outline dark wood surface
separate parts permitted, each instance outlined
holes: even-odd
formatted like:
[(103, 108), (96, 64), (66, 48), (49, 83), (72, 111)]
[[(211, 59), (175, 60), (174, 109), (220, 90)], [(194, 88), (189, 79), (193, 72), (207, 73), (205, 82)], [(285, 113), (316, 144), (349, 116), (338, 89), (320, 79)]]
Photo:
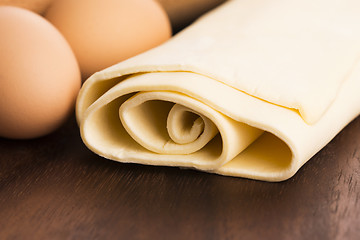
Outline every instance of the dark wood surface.
[(336, 138), (314, 157), (292, 178), (280, 183), (270, 183), (239, 178), (226, 177), (189, 170), (166, 167), (157, 167), (118, 163), (104, 159), (90, 152), (81, 142), (74, 116), (66, 124), (53, 134), (39, 139), (22, 141), (0, 139), (0, 239), (360, 239), (360, 117), (355, 120), (339, 134)]

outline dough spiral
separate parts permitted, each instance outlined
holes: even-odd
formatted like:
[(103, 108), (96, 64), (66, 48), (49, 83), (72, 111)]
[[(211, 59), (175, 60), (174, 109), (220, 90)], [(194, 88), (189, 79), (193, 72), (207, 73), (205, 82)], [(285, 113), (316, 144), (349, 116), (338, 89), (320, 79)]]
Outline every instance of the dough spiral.
[[(235, 0), (227, 3), (206, 15), (163, 45), (96, 73), (85, 82), (78, 97), (76, 113), (83, 141), (94, 152), (106, 158), (118, 161), (157, 165), (188, 167), (219, 174), (271, 181), (281, 181), (293, 176), (299, 168), (331, 140), (337, 133), (360, 113), (360, 99), (357, 94), (360, 87), (360, 14), (354, 9), (360, 9), (360, 2), (353, 0), (344, 2), (319, 0), (313, 1), (278, 0), (274, 1), (258, 0), (253, 1)], [(305, 10), (308, 18), (302, 17)]]

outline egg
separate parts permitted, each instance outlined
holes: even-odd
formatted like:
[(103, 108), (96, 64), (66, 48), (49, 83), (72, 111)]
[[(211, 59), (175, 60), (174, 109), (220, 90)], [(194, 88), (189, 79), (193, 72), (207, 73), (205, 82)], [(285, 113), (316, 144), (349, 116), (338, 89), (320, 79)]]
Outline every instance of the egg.
[(7, 5), (20, 7), (25, 8), (29, 10), (33, 11), (40, 14), (44, 13), (47, 8), (51, 2), (52, 0), (0, 0), (0, 5)]
[(45, 16), (52, 24), (58, 28), (68, 41), (74, 51), (79, 63), (83, 78), (85, 79), (95, 72), (103, 69), (117, 63), (158, 45), (170, 38), (171, 34), (171, 29), (170, 22), (167, 15), (159, 3), (153, 0), (55, 0), (51, 5), (45, 14)]
[(0, 68), (0, 136), (8, 138), (21, 139), (40, 137), (53, 131), (61, 125), (73, 110), (77, 94), (81, 84), (80, 71), (75, 56), (66, 40), (55, 27), (42, 17), (28, 10), (10, 6), (0, 6), (0, 51), (1, 55)]

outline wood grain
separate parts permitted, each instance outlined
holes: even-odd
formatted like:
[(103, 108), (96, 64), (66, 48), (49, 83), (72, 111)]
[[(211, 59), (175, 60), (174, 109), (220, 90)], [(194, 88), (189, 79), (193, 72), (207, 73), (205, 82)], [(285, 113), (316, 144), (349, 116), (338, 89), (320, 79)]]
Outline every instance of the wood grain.
[(0, 139), (0, 239), (250, 239), (359, 239), (360, 235), (360, 118), (355, 120), (321, 151), (315, 156), (290, 180), (279, 183), (270, 183), (239, 178), (226, 177), (189, 170), (167, 167), (157, 167), (118, 163), (104, 159), (92, 153), (82, 144), (74, 116), (63, 127), (53, 134), (36, 140), (19, 141)]

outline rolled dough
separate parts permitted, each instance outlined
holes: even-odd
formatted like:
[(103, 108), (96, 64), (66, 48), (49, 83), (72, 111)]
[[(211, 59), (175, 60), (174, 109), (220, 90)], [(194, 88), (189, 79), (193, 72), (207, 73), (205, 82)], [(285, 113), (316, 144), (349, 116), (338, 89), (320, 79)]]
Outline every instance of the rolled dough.
[(356, 0), (231, 0), (208, 13), (164, 44), (158, 47), (96, 73), (85, 82), (78, 96), (76, 111), (83, 141), (95, 153), (112, 160), (145, 164), (186, 167), (224, 175), (250, 178), (268, 181), (282, 181), (294, 175), (298, 169), (331, 140), (337, 133), (360, 113), (360, 2)]

